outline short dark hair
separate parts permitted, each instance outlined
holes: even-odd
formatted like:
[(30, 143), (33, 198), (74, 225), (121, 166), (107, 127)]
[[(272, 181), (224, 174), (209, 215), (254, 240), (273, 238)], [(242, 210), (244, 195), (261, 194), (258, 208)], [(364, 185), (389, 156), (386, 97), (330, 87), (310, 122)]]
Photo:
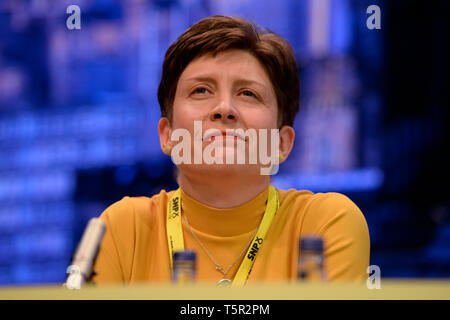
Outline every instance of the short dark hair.
[(274, 89), (276, 95), (279, 111), (279, 117), (278, 122), (282, 125), (293, 125), (295, 117), (299, 109), (299, 99), (300, 93), (299, 72), (292, 47), (286, 40), (267, 29), (259, 29), (256, 25), (241, 18), (215, 15), (204, 19), (189, 27), (168, 49), (164, 58), (161, 81), (158, 90), (158, 99), (161, 111), (161, 116), (172, 120), (173, 105), (178, 81), (180, 76), (189, 63), (196, 58), (208, 54), (214, 55), (228, 50), (239, 49), (247, 51), (259, 60), (267, 73)]

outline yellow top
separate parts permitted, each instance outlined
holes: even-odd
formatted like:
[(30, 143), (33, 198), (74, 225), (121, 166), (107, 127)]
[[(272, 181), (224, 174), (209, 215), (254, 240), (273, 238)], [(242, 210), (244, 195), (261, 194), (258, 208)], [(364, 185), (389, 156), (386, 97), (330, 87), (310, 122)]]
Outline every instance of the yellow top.
[[(280, 206), (271, 226), (248, 279), (249, 284), (254, 281), (284, 281), (295, 280), (297, 276), (298, 242), (301, 236), (313, 234), (322, 236), (325, 242), (325, 267), (328, 279), (362, 282), (368, 277), (366, 270), (369, 265), (370, 247), (369, 232), (364, 216), (357, 206), (344, 195), (336, 193), (314, 193), (307, 191), (291, 190), (286, 191), (278, 190)], [(116, 282), (128, 283), (149, 282), (168, 282), (171, 278), (169, 253), (166, 231), (166, 213), (167, 203), (174, 193), (162, 190), (159, 194), (152, 197), (126, 197), (107, 208), (100, 217), (106, 224), (106, 230), (94, 268), (96, 274), (93, 279), (97, 284)], [(248, 243), (258, 227), (264, 214), (268, 193), (267, 189), (252, 200), (238, 207), (227, 209), (218, 209), (207, 206), (191, 198), (181, 190), (182, 214), (187, 215), (189, 223), (196, 235), (216, 261), (226, 271)], [(197, 281), (216, 282), (223, 277), (189, 230), (183, 217), (182, 222), (185, 248), (197, 251)], [(233, 278), (244, 256), (245, 252), (226, 276)]]

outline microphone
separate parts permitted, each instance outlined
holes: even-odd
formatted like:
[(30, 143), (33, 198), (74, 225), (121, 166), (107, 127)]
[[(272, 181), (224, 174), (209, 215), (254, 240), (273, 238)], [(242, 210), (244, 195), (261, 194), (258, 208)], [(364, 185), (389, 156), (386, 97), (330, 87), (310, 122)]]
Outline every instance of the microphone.
[(106, 227), (105, 223), (99, 218), (90, 219), (84, 232), (81, 240), (78, 245), (71, 263), (65, 272), (69, 274), (66, 281), (65, 286), (70, 289), (80, 289), (83, 284), (91, 278), (93, 270), (93, 266), (97, 256), (101, 241), (103, 237)]

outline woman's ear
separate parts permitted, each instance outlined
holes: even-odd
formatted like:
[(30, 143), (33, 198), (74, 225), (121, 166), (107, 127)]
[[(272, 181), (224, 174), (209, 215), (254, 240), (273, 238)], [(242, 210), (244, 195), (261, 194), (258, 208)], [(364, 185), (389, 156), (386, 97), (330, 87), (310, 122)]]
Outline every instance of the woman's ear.
[(170, 154), (170, 151), (172, 147), (171, 142), (171, 138), (170, 140), (172, 130), (171, 127), (169, 119), (165, 117), (162, 117), (159, 121), (158, 126), (158, 130), (160, 142), (160, 144), (162, 151), (166, 154)]
[(280, 129), (279, 134), (280, 139), (279, 150), (279, 163), (281, 163), (285, 161), (289, 155), (293, 147), (295, 138), (295, 132), (293, 128), (291, 126), (285, 125)]

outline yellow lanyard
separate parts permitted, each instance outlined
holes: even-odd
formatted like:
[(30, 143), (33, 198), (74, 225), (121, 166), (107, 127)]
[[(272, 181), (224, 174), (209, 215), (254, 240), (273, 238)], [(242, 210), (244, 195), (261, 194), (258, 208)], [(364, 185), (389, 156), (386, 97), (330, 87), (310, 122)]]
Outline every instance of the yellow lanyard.
[[(248, 249), (243, 261), (240, 266), (232, 283), (232, 287), (240, 287), (245, 285), (252, 269), (254, 263), (263, 243), (265, 237), (276, 213), (278, 211), (279, 205), (278, 193), (273, 186), (269, 186), (269, 192), (267, 204), (263, 218), (257, 232)], [(168, 242), (171, 270), (173, 267), (173, 255), (175, 251), (184, 251), (184, 243), (181, 218), (181, 193), (180, 189), (177, 189), (172, 197), (169, 201), (167, 207), (167, 220), (166, 229)]]

